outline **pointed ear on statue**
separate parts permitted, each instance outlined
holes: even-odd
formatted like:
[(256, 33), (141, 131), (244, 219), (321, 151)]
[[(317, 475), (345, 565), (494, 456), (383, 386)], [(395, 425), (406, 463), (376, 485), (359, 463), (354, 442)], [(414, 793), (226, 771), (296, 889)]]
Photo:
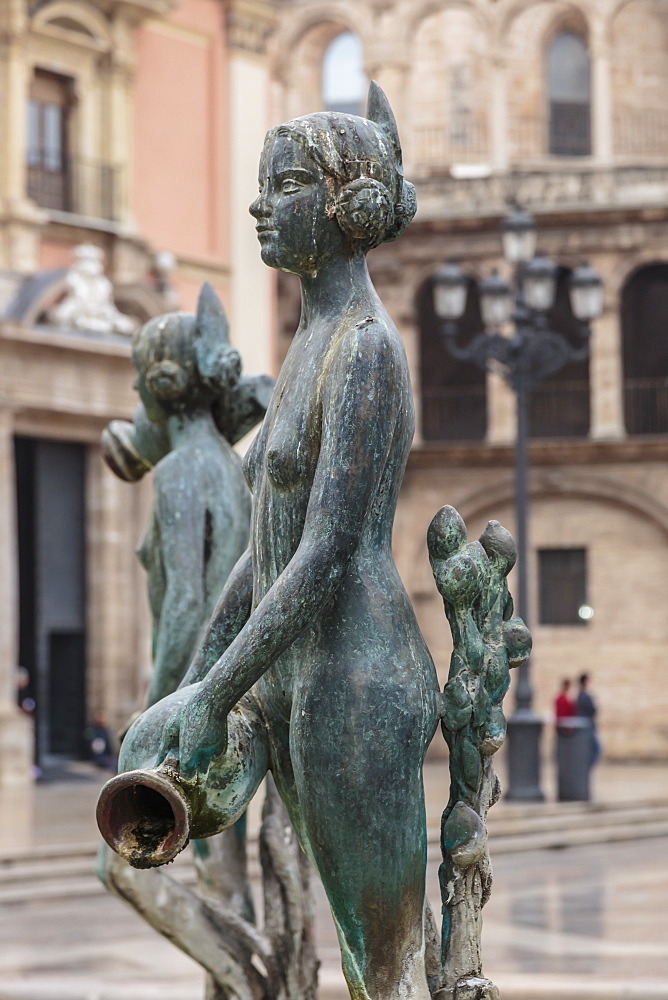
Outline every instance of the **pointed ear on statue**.
[(387, 97), (382, 89), (373, 79), (369, 86), (366, 117), (380, 127), (390, 140), (394, 149), (398, 164), (401, 164), (402, 157), (401, 146), (396, 120)]
[(231, 350), (228, 337), (228, 321), (222, 304), (209, 282), (204, 282), (199, 297), (196, 318), (195, 347), (198, 366), (200, 374), (205, 379), (217, 376), (223, 360)]

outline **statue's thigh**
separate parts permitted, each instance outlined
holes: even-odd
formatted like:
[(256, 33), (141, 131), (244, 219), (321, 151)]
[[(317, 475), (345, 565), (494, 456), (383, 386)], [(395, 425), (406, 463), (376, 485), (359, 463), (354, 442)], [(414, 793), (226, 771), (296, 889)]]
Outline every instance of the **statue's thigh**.
[[(359, 979), (366, 984), (359, 996), (391, 996), (408, 968), (419, 983), (412, 986), (413, 995), (421, 996), (423, 980), (426, 988), (422, 951), (426, 850), (426, 838), (422, 773), (423, 742), (407, 733), (406, 721), (381, 716), (358, 729), (335, 724), (344, 718), (335, 711), (321, 718), (306, 714), (297, 725), (291, 744), (296, 787), (310, 852), (325, 887), (336, 922), (348, 981)], [(370, 983), (377, 983), (378, 989), (370, 990)], [(362, 723), (362, 712), (355, 721)]]

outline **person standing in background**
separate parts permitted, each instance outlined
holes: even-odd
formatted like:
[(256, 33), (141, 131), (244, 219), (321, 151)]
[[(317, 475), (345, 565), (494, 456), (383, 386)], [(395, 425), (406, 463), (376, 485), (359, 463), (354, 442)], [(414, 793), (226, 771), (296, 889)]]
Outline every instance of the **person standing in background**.
[(571, 681), (568, 679), (563, 679), (561, 685), (561, 689), (554, 702), (555, 720), (557, 726), (564, 719), (574, 716), (576, 712), (576, 704), (569, 692), (571, 687)]
[(588, 719), (590, 724), (591, 736), (591, 753), (590, 766), (594, 765), (600, 757), (601, 749), (597, 731), (597, 721), (596, 723), (597, 709), (596, 704), (589, 691), (589, 676), (586, 672), (579, 676), (579, 689), (576, 700), (576, 715)]

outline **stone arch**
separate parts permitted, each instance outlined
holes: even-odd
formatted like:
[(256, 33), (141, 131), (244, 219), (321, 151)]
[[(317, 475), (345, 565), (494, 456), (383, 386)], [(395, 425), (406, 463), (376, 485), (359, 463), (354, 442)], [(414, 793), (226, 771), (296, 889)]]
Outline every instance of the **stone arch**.
[(553, 13), (542, 33), (543, 40), (548, 38), (553, 25), (559, 26), (562, 18), (564, 26), (570, 18), (573, 24), (585, 25), (589, 37), (592, 12), (587, 2), (575, 2), (575, 0), (510, 0), (506, 5), (502, 4), (495, 25), (497, 32), (498, 40), (502, 42), (507, 41), (509, 33), (517, 20), (533, 9), (548, 6), (562, 8)]
[(666, 107), (665, 94), (668, 87), (668, 68), (665, 63), (665, 48), (668, 43), (668, 16), (650, 0), (627, 0), (617, 5), (608, 22), (613, 114), (613, 151), (616, 156), (634, 163), (645, 158), (663, 158), (668, 141), (668, 111)]
[(368, 37), (370, 33), (351, 16), (344, 6), (341, 12), (336, 8), (327, 8), (318, 17), (316, 12), (311, 10), (296, 23), (287, 26), (285, 35), (274, 40), (272, 48), (275, 74), (283, 88), (284, 106), (281, 110), (281, 118), (288, 119), (322, 110), (322, 62), (328, 46), (338, 35), (348, 32), (356, 35), (362, 43), (364, 64), (368, 62)]
[(492, 70), (490, 57), (488, 24), (475, 4), (465, 2), (424, 4), (420, 13), (416, 11), (407, 30), (409, 51), (406, 105), (412, 110), (406, 134), (406, 160), (418, 172), (442, 171), (455, 164), (489, 164), (491, 157), (491, 131), (489, 94)]
[[(542, 470), (533, 472), (530, 478), (530, 495), (532, 499), (552, 498), (556, 497), (582, 499), (605, 503), (624, 508), (649, 521), (663, 533), (668, 541), (668, 505), (636, 487), (617, 479), (592, 475), (588, 472), (581, 473)], [(466, 522), (472, 520), (498, 505), (513, 503), (515, 495), (515, 484), (512, 477), (506, 477), (464, 496), (457, 504), (457, 508)]]
[(611, 272), (606, 282), (606, 291), (610, 298), (619, 300), (624, 287), (633, 276), (644, 267), (650, 265), (668, 265), (668, 255), (662, 257), (657, 251), (655, 247), (650, 246), (646, 247), (639, 247), (636, 251), (625, 255)]
[(405, 39), (408, 45), (412, 44), (416, 34), (423, 22), (433, 15), (449, 9), (461, 8), (472, 14), (486, 33), (491, 32), (492, 20), (487, 9), (474, 0), (424, 0), (418, 5), (410, 1), (398, 10), (395, 25), (395, 32)]
[(111, 48), (111, 36), (107, 20), (99, 10), (83, 0), (53, 0), (37, 10), (32, 19), (32, 27), (36, 30), (44, 29), (49, 30), (57, 29), (59, 34), (67, 32), (70, 41), (105, 51)]
[(549, 148), (546, 75), (545, 66), (546, 48), (560, 26), (577, 26), (580, 30), (589, 25), (585, 7), (565, 0), (531, 0), (531, 2), (514, 3), (501, 12), (497, 24), (498, 35), (495, 40), (496, 49), (503, 52), (507, 83), (508, 139), (511, 164), (523, 165), (534, 160), (542, 161)]
[(313, 34), (315, 42), (321, 46), (320, 57), (324, 54), (326, 46), (337, 34), (348, 31), (358, 35), (361, 40), (365, 53), (368, 53), (374, 34), (373, 22), (361, 4), (353, 9), (346, 3), (323, 4), (315, 5), (286, 17), (281, 27), (271, 40), (269, 47), (275, 77), (286, 86), (289, 84), (288, 71), (294, 64), (299, 50), (308, 36)]

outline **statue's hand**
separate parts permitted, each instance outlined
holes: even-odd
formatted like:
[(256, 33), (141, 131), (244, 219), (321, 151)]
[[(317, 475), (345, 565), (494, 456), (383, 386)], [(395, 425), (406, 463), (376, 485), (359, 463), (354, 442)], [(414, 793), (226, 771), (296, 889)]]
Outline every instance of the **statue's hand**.
[(206, 774), (209, 766), (214, 759), (224, 754), (227, 748), (227, 714), (222, 712), (215, 703), (205, 699), (198, 691), (185, 705), (180, 716), (178, 757), (181, 775), (187, 780), (193, 780)]

